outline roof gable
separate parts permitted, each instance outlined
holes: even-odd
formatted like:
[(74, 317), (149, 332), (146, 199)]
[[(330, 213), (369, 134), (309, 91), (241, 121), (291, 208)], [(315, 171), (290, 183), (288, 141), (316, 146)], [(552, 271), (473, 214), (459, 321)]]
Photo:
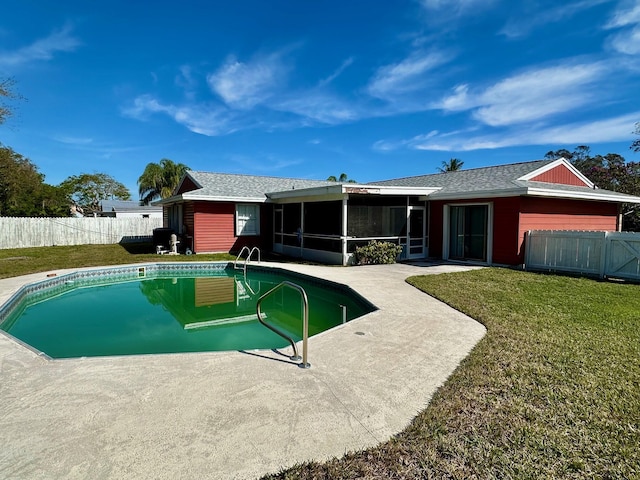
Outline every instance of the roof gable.
[(518, 180), (522, 180), (566, 185), (581, 186), (590, 188), (594, 188), (594, 184), (572, 165), (562, 157), (530, 173), (519, 178)]
[(193, 179), (190, 174), (192, 172), (188, 172), (182, 179), (176, 190), (175, 195), (180, 195), (180, 194), (202, 188), (201, 186), (196, 183)]

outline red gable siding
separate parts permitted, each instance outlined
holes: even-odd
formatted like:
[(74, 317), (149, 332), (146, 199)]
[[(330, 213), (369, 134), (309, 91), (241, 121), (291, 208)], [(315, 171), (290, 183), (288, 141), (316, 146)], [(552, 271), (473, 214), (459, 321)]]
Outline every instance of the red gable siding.
[(179, 189), (176, 193), (176, 195), (195, 190), (199, 188), (189, 177), (185, 177)]
[(532, 181), (579, 186), (589, 186), (564, 165), (559, 165), (529, 180)]

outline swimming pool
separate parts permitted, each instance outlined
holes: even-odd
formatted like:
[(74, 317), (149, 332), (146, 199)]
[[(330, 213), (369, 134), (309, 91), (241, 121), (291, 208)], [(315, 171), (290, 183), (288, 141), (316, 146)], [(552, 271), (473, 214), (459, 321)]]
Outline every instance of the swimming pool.
[[(0, 328), (28, 346), (53, 358), (235, 350), (273, 349), (286, 347), (289, 343), (259, 323), (256, 314), (256, 302), (260, 296), (283, 281), (291, 281), (305, 288), (309, 302), (309, 337), (372, 311), (376, 308), (348, 287), (314, 278), (277, 269), (249, 267), (247, 275), (224, 264), (152, 264), (84, 271), (51, 279), (24, 287), (0, 310)], [(297, 291), (281, 289), (264, 300), (262, 310), (268, 322), (289, 335), (296, 341), (302, 339), (301, 298)]]

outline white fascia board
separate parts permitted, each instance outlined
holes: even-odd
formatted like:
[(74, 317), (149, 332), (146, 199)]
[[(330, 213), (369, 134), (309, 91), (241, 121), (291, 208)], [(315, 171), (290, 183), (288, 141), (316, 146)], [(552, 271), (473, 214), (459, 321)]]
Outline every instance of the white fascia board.
[(520, 188), (495, 190), (463, 192), (465, 193), (435, 194), (428, 198), (430, 200), (453, 200), (482, 199), (499, 198), (521, 196), (531, 196), (553, 198), (578, 199), (604, 201), (619, 203), (640, 203), (640, 197), (631, 196), (623, 194), (617, 195), (606, 194), (600, 193), (598, 189), (591, 189), (583, 191), (573, 191), (526, 187), (518, 187)]
[(386, 195), (419, 196), (428, 196), (436, 192), (440, 191), (442, 187), (416, 187), (394, 186), (357, 185), (344, 185), (345, 189), (345, 193), (358, 194)]
[(337, 185), (332, 185), (316, 187), (303, 188), (267, 193), (266, 195), (271, 201), (283, 200), (291, 198), (312, 197), (318, 197), (339, 195), (343, 195), (342, 184), (335, 184)]
[(167, 205), (184, 202), (185, 201), (202, 201), (223, 202), (246, 203), (265, 203), (268, 199), (265, 197), (241, 197), (201, 195), (194, 194), (190, 195), (191, 191), (186, 193), (168, 198), (152, 203), (152, 205)]
[(169, 205), (175, 203), (176, 203), (182, 200), (182, 195), (176, 195), (178, 196), (174, 196), (159, 200), (151, 202), (151, 205), (156, 206), (160, 206)]
[(527, 188), (527, 191), (526, 195), (556, 198), (578, 199), (589, 200), (605, 201), (617, 203), (633, 203), (640, 204), (640, 197), (632, 196), (624, 194), (606, 194), (602, 193), (597, 189), (592, 189), (588, 191), (581, 192), (573, 191), (565, 191), (549, 189), (535, 188)]
[(536, 170), (517, 179), (518, 180), (530, 180), (550, 170), (559, 166), (559, 165), (563, 165), (567, 168), (590, 188), (594, 188), (595, 185), (575, 167), (563, 157), (558, 159)]
[(372, 195), (398, 195), (427, 196), (441, 189), (440, 187), (412, 187), (390, 186), (383, 186), (352, 184), (337, 184), (327, 186), (299, 189), (268, 193), (267, 196), (273, 201), (281, 203), (289, 199), (299, 199), (303, 198), (317, 200), (339, 199), (349, 194)]
[(481, 199), (486, 199), (504, 197), (512, 197), (524, 195), (528, 192), (525, 187), (517, 187), (519, 188), (507, 189), (492, 190), (476, 191), (462, 192), (442, 193), (444, 194), (436, 193), (430, 196), (427, 200), (446, 200)]
[(189, 195), (190, 191), (182, 195), (182, 200), (193, 201), (200, 201), (223, 202), (248, 203), (264, 203), (268, 200), (266, 196), (258, 197), (245, 197), (223, 196), (201, 195)]

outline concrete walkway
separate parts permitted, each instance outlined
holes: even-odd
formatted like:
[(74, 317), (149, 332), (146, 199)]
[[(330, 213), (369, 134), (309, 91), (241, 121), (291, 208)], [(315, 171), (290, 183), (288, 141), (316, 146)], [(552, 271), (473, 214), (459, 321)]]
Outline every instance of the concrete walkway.
[[(277, 266), (347, 284), (378, 306), (379, 310), (309, 340), (309, 370), (300, 369), (271, 351), (247, 353), (233, 352), (47, 360), (0, 333), (0, 479), (188, 479), (255, 478), (310, 459), (326, 459), (383, 442), (406, 427), (486, 331), (482, 325), (404, 283), (406, 276), (469, 269), (462, 266), (412, 266), (404, 264), (345, 268), (281, 264)], [(0, 304), (25, 282), (44, 279), (45, 273), (0, 281)]]

